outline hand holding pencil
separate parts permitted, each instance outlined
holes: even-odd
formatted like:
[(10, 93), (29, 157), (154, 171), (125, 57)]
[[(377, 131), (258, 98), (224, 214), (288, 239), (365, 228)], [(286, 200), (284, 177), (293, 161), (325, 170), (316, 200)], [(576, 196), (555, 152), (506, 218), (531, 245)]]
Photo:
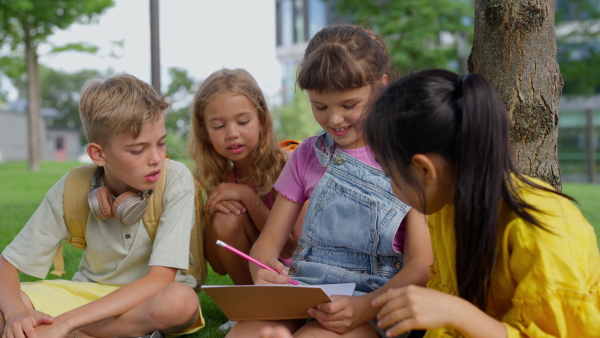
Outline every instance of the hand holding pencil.
[[(271, 267), (261, 262), (241, 251), (227, 244), (220, 240), (217, 240), (216, 243), (217, 245), (221, 246), (253, 263), (259, 266), (264, 269), (266, 269), (272, 271), (276, 273), (280, 273)], [(300, 284), (296, 281), (290, 278), (290, 284), (296, 285)]]

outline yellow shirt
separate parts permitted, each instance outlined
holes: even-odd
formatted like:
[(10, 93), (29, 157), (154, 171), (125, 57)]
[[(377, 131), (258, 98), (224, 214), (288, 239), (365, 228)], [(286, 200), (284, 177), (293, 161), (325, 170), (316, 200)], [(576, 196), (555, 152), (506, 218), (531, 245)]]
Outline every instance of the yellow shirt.
[[(560, 196), (537, 189), (521, 188), (519, 193), (526, 202), (538, 209), (533, 215), (550, 232), (527, 222), (515, 214), (507, 211), (500, 215), (495, 263), (487, 312), (506, 326), (509, 337), (600, 337), (600, 256), (594, 230), (575, 206), (568, 200)], [(426, 287), (454, 295), (458, 294), (455, 264), (454, 206), (449, 205), (428, 219), (435, 260), (430, 268), (431, 275)], [(456, 330), (442, 329), (427, 330), (426, 337), (462, 337)], [(549, 187), (543, 182), (532, 179), (536, 183)]]

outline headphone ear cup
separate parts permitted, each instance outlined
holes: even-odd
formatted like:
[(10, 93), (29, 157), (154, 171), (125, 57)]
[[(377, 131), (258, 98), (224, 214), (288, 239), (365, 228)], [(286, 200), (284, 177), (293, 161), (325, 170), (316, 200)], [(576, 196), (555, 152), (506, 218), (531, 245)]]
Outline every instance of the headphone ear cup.
[(88, 194), (88, 203), (91, 211), (93, 215), (96, 219), (103, 220), (108, 219), (113, 217), (112, 206), (114, 199), (107, 187), (102, 186), (92, 190)]
[(127, 191), (119, 196), (117, 198), (113, 204), (112, 210), (115, 218), (125, 225), (131, 225), (136, 223), (143, 217), (148, 203), (145, 198), (141, 196), (137, 193), (131, 191)]
[(103, 186), (97, 188), (98, 205), (99, 205), (101, 213), (104, 215), (105, 219), (108, 219), (114, 217), (114, 213), (112, 210), (112, 206), (114, 202), (114, 198), (107, 187)]
[(113, 215), (116, 215), (118, 209), (121, 204), (128, 198), (134, 196), (139, 196), (138, 194), (132, 191), (126, 191), (117, 197), (112, 204), (112, 211)]

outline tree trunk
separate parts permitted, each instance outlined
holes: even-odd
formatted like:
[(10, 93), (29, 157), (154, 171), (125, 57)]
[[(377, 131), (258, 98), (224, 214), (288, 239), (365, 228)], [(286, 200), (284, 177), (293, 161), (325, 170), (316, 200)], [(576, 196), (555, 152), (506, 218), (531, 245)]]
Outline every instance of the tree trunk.
[(39, 171), (39, 165), (42, 155), (42, 148), (41, 137), (42, 133), (41, 126), (42, 121), (40, 112), (41, 108), (41, 98), (37, 54), (36, 49), (30, 38), (28, 29), (25, 29), (25, 35), (24, 39), (26, 54), (27, 80), (28, 106), (28, 140), (29, 138), (28, 148), (29, 170), (34, 172)]
[(556, 0), (475, 0), (474, 44), (469, 60), (469, 71), (485, 76), (497, 90), (506, 105), (511, 123), (511, 143), (519, 169), (526, 175), (539, 178), (561, 191), (561, 178), (557, 150), (558, 102), (563, 86), (563, 81), (557, 61), (557, 49), (554, 25)]

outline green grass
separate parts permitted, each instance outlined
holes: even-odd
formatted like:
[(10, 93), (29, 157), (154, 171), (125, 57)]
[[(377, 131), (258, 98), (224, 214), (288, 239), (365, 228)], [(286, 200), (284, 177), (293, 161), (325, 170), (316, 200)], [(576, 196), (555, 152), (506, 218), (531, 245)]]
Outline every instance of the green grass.
[[(594, 227), (597, 238), (600, 238), (600, 184), (567, 183), (563, 183), (563, 192), (578, 200), (576, 204), (590, 224)], [(599, 241), (599, 248), (600, 246), (600, 239)]]
[[(43, 199), (48, 189), (70, 169), (79, 164), (75, 162), (42, 162), (40, 171), (36, 173), (29, 173), (26, 162), (0, 164), (0, 220), (0, 251), (11, 241), (33, 213)], [(598, 208), (600, 199), (600, 185), (565, 183), (562, 190), (578, 200), (580, 209), (595, 229), (596, 235), (600, 238), (600, 208)], [(218, 326), (228, 320), (221, 311), (204, 292), (200, 292), (199, 296), (203, 313), (207, 324), (205, 328), (194, 334), (183, 336), (184, 338), (223, 337), (224, 333), (218, 331)], [(82, 252), (66, 245), (64, 255), (67, 274), (61, 278), (70, 279), (77, 269)], [(210, 285), (223, 284), (232, 284), (228, 276), (219, 276), (210, 270), (206, 284)], [(22, 281), (32, 281), (36, 279), (21, 273), (20, 277)], [(48, 279), (58, 278), (49, 274)]]

